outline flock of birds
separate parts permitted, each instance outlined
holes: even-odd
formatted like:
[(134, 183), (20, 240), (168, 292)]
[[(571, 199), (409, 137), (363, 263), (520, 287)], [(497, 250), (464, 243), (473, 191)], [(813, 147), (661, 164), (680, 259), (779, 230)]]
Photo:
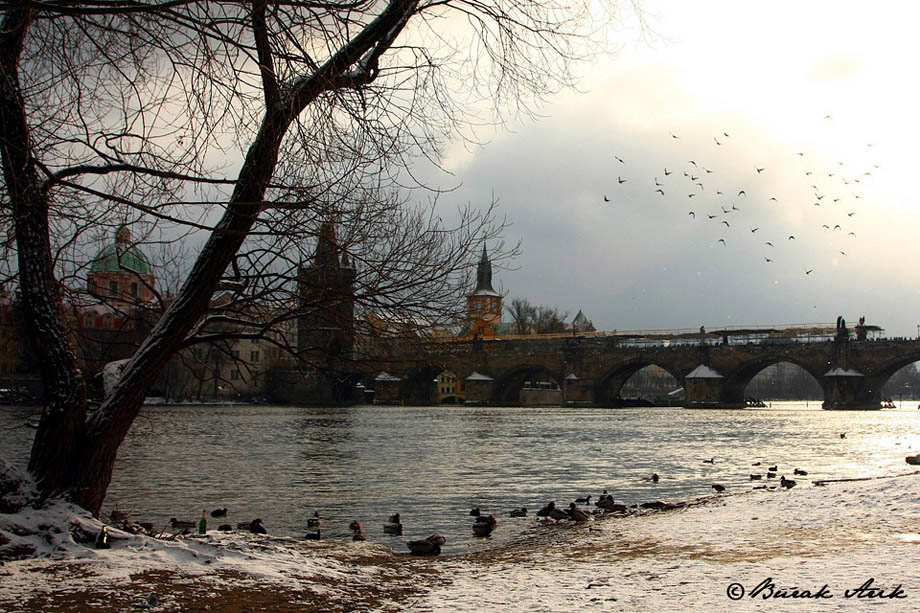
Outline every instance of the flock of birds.
[[(554, 501), (550, 501), (535, 513), (537, 518), (557, 524), (561, 521), (580, 523), (592, 521), (596, 518), (608, 515), (625, 516), (639, 509), (666, 510), (686, 507), (686, 503), (667, 503), (659, 501), (635, 504), (630, 507), (623, 503), (617, 503), (605, 489), (597, 498), (591, 510), (589, 506), (593, 495), (577, 498), (565, 508), (557, 507)], [(446, 542), (446, 538), (436, 533), (424, 539), (409, 541), (405, 544), (413, 555), (438, 555)], [(468, 514), (474, 518), (472, 529), (474, 536), (489, 537), (499, 523), (493, 514), (486, 515), (479, 507), (475, 507)], [(137, 533), (141, 527), (144, 531), (153, 535), (153, 526), (148, 524), (137, 524), (134, 528), (128, 524), (127, 514), (118, 510), (116, 506), (109, 516), (113, 523), (122, 525), (125, 530)], [(389, 516), (383, 527), (383, 534), (401, 536), (404, 530), (402, 519), (398, 512)], [(307, 521), (307, 526), (311, 531), (304, 536), (304, 540), (321, 540), (321, 527), (323, 520), (317, 510)], [(236, 528), (258, 534), (267, 534), (267, 529), (260, 518), (247, 522), (238, 523)], [(170, 519), (170, 527), (180, 533), (186, 533), (200, 526), (199, 522), (178, 520), (174, 517)], [(779, 472), (777, 465), (767, 466), (766, 473), (749, 473), (749, 481), (774, 480)], [(354, 519), (349, 526), (354, 541), (366, 541), (367, 537), (360, 522)], [(509, 510), (508, 516), (513, 518), (528, 517), (528, 511), (525, 506)], [(796, 481), (781, 475), (778, 482), (780, 488), (789, 489), (797, 485)], [(212, 510), (210, 514), (211, 518), (225, 518), (229, 510), (225, 507)], [(727, 487), (714, 482), (710, 487), (719, 494), (726, 492)], [(661, 478), (656, 472), (642, 480), (658, 484)], [(795, 467), (792, 473), (796, 476), (806, 476), (808, 471)], [(221, 531), (233, 531), (232, 524), (221, 524), (217, 529)], [(716, 464), (716, 457), (700, 459), (705, 464)], [(752, 489), (776, 489), (777, 486), (757, 485)], [(763, 463), (759, 461), (753, 463), (752, 467), (760, 467)], [(840, 439), (846, 438), (846, 433), (840, 433)]]
[[(694, 153), (685, 148), (685, 161), (676, 166), (663, 166), (652, 177), (630, 175), (630, 162), (616, 154), (613, 163), (617, 170), (616, 191), (603, 194), (603, 202), (613, 207), (622, 201), (619, 194), (636, 184), (642, 186), (638, 194), (645, 201), (652, 199), (675, 199), (683, 205), (691, 222), (714, 224), (721, 229), (717, 244), (725, 246), (738, 239), (738, 233), (758, 244), (765, 264), (773, 263), (783, 256), (783, 244), (798, 240), (796, 234), (763, 227), (755, 220), (780, 216), (780, 196), (769, 191), (788, 188), (796, 182), (765, 165), (754, 165), (740, 183), (737, 173), (720, 171), (724, 165), (737, 163), (738, 152), (731, 134), (723, 132), (713, 136), (704, 158), (695, 142), (691, 147)], [(815, 156), (799, 150), (795, 155), (797, 172), (801, 173), (799, 184), (808, 186), (803, 196), (797, 196), (795, 205), (821, 212), (818, 229), (832, 237), (840, 236), (847, 242), (857, 237), (857, 211), (863, 197), (863, 187), (879, 164), (860, 160), (853, 164), (841, 159), (828, 167)], [(669, 132), (669, 140), (676, 146), (683, 142), (679, 134)], [(842, 257), (848, 255), (845, 242), (834, 247)], [(804, 275), (811, 275), (815, 270), (811, 263), (803, 265)], [(867, 152), (872, 152), (872, 143), (865, 145)], [(826, 114), (824, 121), (832, 122), (832, 117)], [(637, 192), (630, 190), (631, 197), (636, 197)]]

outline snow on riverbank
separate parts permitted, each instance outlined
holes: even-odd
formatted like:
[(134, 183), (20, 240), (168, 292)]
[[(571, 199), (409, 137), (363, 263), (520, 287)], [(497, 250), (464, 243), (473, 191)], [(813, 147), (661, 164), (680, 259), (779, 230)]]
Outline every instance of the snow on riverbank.
[[(160, 600), (155, 610), (188, 610), (172, 585), (137, 583), (137, 578), (161, 571), (209, 587), (204, 601), (243, 584), (295, 603), (314, 603), (318, 610), (336, 605), (342, 610), (379, 607), (415, 611), (513, 611), (648, 610), (655, 607), (682, 610), (725, 607), (746, 611), (813, 610), (814, 598), (776, 598), (781, 595), (819, 595), (823, 610), (862, 610), (873, 599), (885, 611), (914, 611), (920, 608), (920, 473), (905, 476), (814, 487), (801, 476), (795, 489), (718, 496), (682, 510), (602, 520), (580, 525), (541, 526), (529, 540), (507, 548), (464, 556), (423, 559), (394, 554), (380, 545), (338, 541), (303, 542), (291, 539), (211, 532), (206, 536), (166, 541), (111, 532), (116, 539), (111, 549), (99, 550), (74, 543), (66, 536), (36, 544), (45, 558), (8, 562), (0, 568), (0, 610), (23, 610), (21, 602), (52, 602), (63, 595), (91, 592), (95, 599), (119, 592), (132, 603), (154, 591)], [(14, 524), (46, 534), (38, 526), (72, 520), (76, 511), (63, 505), (44, 511), (0, 516), (0, 528), (7, 530)]]

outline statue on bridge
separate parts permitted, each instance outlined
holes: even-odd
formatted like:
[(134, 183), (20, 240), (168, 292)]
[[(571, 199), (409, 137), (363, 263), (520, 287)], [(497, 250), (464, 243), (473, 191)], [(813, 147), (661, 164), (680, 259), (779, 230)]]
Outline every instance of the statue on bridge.
[(836, 340), (849, 340), (849, 333), (847, 329), (845, 320), (842, 316), (838, 316), (836, 326)]

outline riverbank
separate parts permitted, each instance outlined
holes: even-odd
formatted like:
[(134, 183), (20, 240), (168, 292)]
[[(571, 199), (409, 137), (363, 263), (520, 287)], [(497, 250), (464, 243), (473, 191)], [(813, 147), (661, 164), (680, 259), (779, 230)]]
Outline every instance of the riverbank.
[[(802, 610), (815, 604), (778, 595), (816, 595), (835, 610), (859, 610), (868, 600), (880, 600), (887, 611), (915, 611), (920, 605), (920, 571), (915, 564), (920, 548), (920, 473), (816, 487), (802, 477), (795, 488), (708, 497), (703, 503), (664, 513), (651, 512), (581, 524), (536, 526), (527, 538), (496, 550), (436, 558), (415, 558), (377, 544), (346, 541), (311, 541), (236, 533), (215, 533), (169, 541), (133, 536), (114, 540), (112, 549), (100, 550), (72, 542), (65, 535), (49, 536), (39, 552), (52, 557), (8, 562), (0, 568), (0, 611), (124, 611), (156, 594), (156, 611), (355, 611), (539, 611), (689, 609), (728, 605), (737, 610)], [(7, 528), (14, 522), (31, 529), (73, 519), (73, 510), (62, 507), (39, 513), (0, 516)]]

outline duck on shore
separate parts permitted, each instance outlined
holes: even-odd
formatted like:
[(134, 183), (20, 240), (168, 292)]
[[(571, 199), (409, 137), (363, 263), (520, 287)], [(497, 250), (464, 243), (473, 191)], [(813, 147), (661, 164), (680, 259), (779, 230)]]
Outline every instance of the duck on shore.
[(577, 522), (583, 522), (592, 521), (594, 517), (592, 517), (577, 507), (574, 502), (570, 504), (568, 512), (570, 518)]
[(555, 502), (551, 501), (537, 512), (536, 515), (539, 517), (548, 517), (555, 507)]

